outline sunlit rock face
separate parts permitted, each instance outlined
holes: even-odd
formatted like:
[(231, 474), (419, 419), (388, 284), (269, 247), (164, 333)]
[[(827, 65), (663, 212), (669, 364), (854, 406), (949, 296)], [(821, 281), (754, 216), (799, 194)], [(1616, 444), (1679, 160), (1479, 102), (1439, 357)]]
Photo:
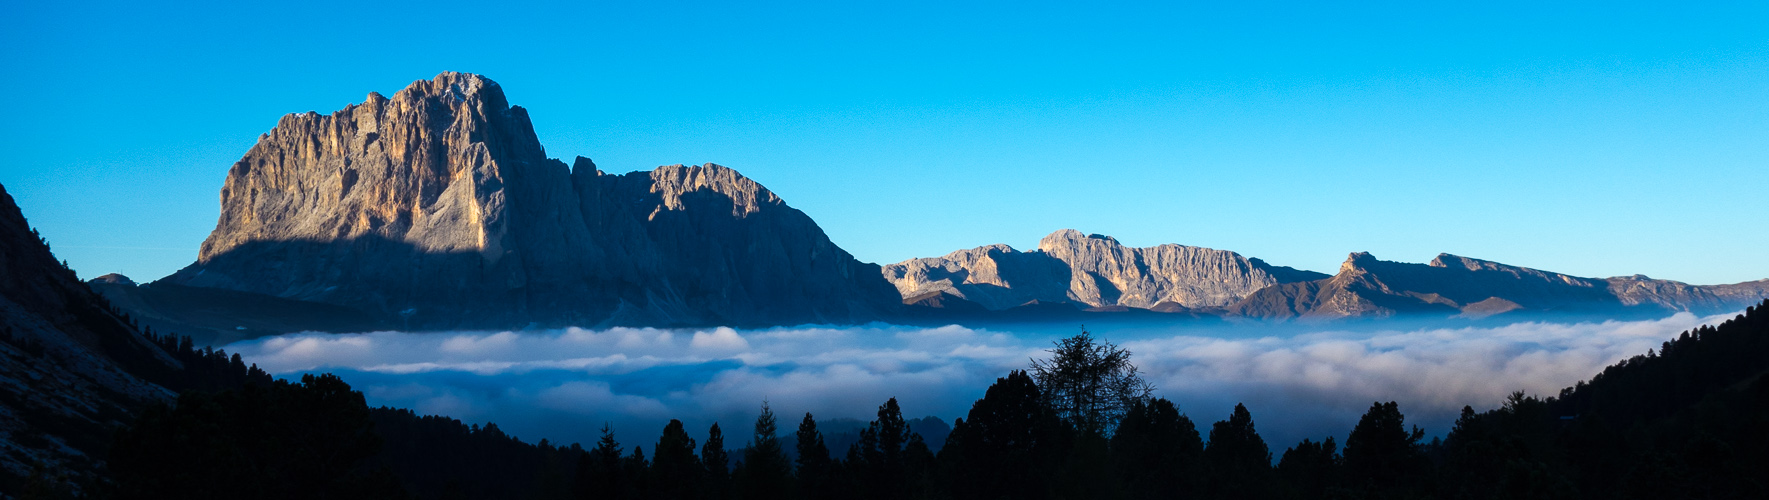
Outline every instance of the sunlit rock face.
[(572, 167), (546, 156), (524, 108), (509, 105), (499, 84), (476, 74), (447, 73), (413, 84), (387, 98), (377, 94), (329, 115), (310, 113), (287, 115), (231, 168), (221, 194), (221, 216), (195, 263), (165, 279), (169, 283), (236, 290), (355, 307), (411, 327), (506, 327), (530, 324), (737, 324), (868, 321), (895, 309), (899, 301), (873, 265), (861, 263), (829, 241), (813, 221), (737, 171), (715, 165), (661, 167), (654, 171), (609, 176), (580, 156)]
[(1301, 318), (1328, 319), (1422, 314), (1477, 319), (1515, 312), (1604, 316), (1656, 317), (1682, 311), (1711, 314), (1737, 310), (1769, 298), (1769, 279), (1726, 285), (1702, 286), (1638, 276), (1602, 279), (1585, 278), (1442, 253), (1426, 264), (1384, 261), (1364, 252), (1352, 253), (1333, 276), (1267, 264), (1229, 251), (1170, 244), (1144, 248), (1126, 247), (1110, 237), (1063, 229), (1043, 238), (1037, 250), (1021, 252), (1002, 244), (957, 251), (941, 257), (913, 259), (883, 267), (883, 274), (906, 300), (916, 305), (960, 299), (991, 310), (1008, 311), (1029, 303), (1073, 303), (1099, 311), (1132, 308), (1222, 316), (1278, 319)]
[(1219, 308), (1233, 304), (1257, 290), (1276, 284), (1325, 278), (1323, 274), (1275, 266), (1228, 251), (1172, 244), (1143, 248), (1127, 247), (1110, 237), (1063, 229), (1045, 237), (1035, 251), (1019, 252), (1006, 245), (993, 245), (954, 252), (943, 257), (914, 259), (886, 266), (883, 272), (905, 298), (942, 290), (995, 310), (1011, 308), (1034, 300), (1042, 302), (1071, 302), (1093, 307), (1121, 306), (1147, 308), (1176, 305), (1188, 309)]

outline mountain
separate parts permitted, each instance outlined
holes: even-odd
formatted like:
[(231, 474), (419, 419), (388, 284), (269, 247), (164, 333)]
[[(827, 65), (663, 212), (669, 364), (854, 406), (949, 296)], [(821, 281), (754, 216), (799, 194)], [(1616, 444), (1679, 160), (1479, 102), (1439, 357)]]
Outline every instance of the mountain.
[(957, 251), (941, 257), (913, 259), (883, 267), (883, 274), (905, 298), (928, 297), (930, 293), (940, 292), (978, 304), (990, 310), (1005, 310), (1032, 302), (1068, 302), (1094, 308), (1121, 306), (1169, 311), (1226, 307), (1263, 288), (1280, 284), (1322, 279), (1324, 274), (1272, 265), (1228, 251), (1171, 244), (1142, 248), (1126, 247), (1111, 237), (1065, 229), (1043, 237), (1036, 251), (1022, 252), (1001, 244)]
[(169, 283), (136, 284), (126, 276), (110, 274), (88, 281), (87, 285), (115, 306), (128, 312), (136, 324), (161, 332), (172, 332), (192, 338), (196, 345), (221, 346), (237, 341), (271, 335), (308, 331), (337, 332), (359, 332), (394, 329), (400, 326), (376, 318), (359, 310), (338, 305), (289, 299), (261, 294), (216, 288), (191, 287)]
[(719, 165), (660, 167), (653, 171), (611, 176), (580, 156), (571, 167), (545, 156), (525, 108), (509, 105), (499, 84), (476, 74), (444, 73), (428, 81), (418, 81), (389, 97), (372, 93), (363, 101), (326, 116), (311, 112), (287, 115), (230, 169), (221, 194), (221, 216), (193, 264), (152, 284), (223, 289), (358, 309), (379, 320), (410, 328), (515, 327), (526, 325), (747, 325), (866, 321), (887, 316), (902, 306), (876, 265), (861, 263), (831, 242), (815, 222), (754, 181)]
[(1597, 314), (1637, 313), (1652, 314), (1686, 311), (1708, 314), (1737, 310), (1769, 298), (1769, 280), (1717, 286), (1699, 286), (1641, 276), (1605, 279), (1583, 278), (1442, 253), (1428, 264), (1382, 261), (1365, 252), (1351, 253), (1336, 275), (1325, 279), (1281, 284), (1261, 289), (1227, 308), (1229, 315), (1263, 318), (1313, 318), (1384, 317), (1405, 314), (1437, 314), (1479, 318), (1515, 311), (1552, 313)]
[(112, 429), (126, 422), (146, 403), (169, 400), (173, 393), (148, 379), (170, 375), (183, 365), (139, 335), (130, 323), (74, 277), (75, 273), (56, 260), (46, 243), (31, 229), (11, 196), (0, 185), (0, 491), (21, 492), (25, 479), (39, 472), (47, 476), (90, 470), (109, 442)]
[(1716, 311), (1742, 307), (1765, 296), (1769, 281), (1707, 287), (1646, 278), (1581, 278), (1445, 254), (1429, 264), (1392, 263), (1355, 253), (1334, 276), (1272, 265), (1233, 252), (1172, 244), (1133, 249), (1109, 237), (1062, 229), (1044, 238), (1033, 252), (996, 244), (882, 267), (860, 262), (834, 244), (814, 221), (753, 180), (721, 165), (673, 165), (619, 175), (605, 172), (584, 156), (567, 163), (548, 157), (524, 108), (509, 104), (500, 85), (477, 74), (445, 73), (386, 96), (376, 94), (327, 116), (312, 112), (286, 115), (229, 169), (220, 198), (220, 217), (193, 264), (146, 286), (102, 280), (91, 285), (152, 325), (220, 341), (301, 330), (511, 328), (531, 326), (754, 326), (894, 320), (929, 322), (1122, 312), (1183, 313), (1167, 317), (1337, 318), (1422, 313), (1481, 317), (1509, 312)]

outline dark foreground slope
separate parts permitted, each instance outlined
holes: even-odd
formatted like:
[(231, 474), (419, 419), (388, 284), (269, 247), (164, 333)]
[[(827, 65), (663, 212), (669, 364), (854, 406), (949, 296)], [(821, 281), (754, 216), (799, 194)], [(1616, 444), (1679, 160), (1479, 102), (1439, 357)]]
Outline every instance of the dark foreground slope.
[(1630, 358), (1545, 400), (1517, 394), (1504, 407), (1479, 414), (1467, 408), (1442, 448), (1444, 486), (1469, 498), (1763, 498), (1769, 494), (1769, 432), (1769, 343), (1769, 301), (1719, 326), (1706, 326), (1683, 333), (1657, 351)]
[(719, 165), (660, 167), (652, 171), (610, 176), (580, 156), (571, 167), (547, 156), (523, 107), (509, 105), (499, 84), (475, 74), (444, 73), (386, 97), (378, 94), (326, 116), (311, 112), (287, 115), (230, 169), (221, 195), (221, 216), (194, 264), (156, 283), (225, 289), (358, 309), (383, 322), (410, 328), (626, 325), (749, 325), (862, 322), (888, 317), (901, 303), (875, 265), (862, 263), (832, 243), (814, 222), (759, 184)]
[(92, 468), (109, 441), (111, 429), (128, 421), (143, 404), (170, 398), (173, 393), (153, 382), (166, 380), (183, 366), (144, 338), (52, 255), (47, 245), (29, 225), (9, 194), (0, 186), (0, 489), (15, 491), (32, 474), (77, 474)]

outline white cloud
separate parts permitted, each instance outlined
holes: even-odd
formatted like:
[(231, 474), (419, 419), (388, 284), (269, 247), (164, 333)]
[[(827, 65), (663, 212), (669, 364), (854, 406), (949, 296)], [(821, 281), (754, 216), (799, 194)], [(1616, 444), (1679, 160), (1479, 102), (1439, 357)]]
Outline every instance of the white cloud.
[(709, 333), (702, 331), (694, 333), (690, 342), (690, 347), (695, 349), (718, 352), (736, 352), (750, 349), (750, 344), (733, 329), (726, 327), (720, 327)]
[[(961, 417), (994, 379), (1021, 368), (1067, 330), (1009, 332), (951, 326), (926, 328), (874, 325), (866, 327), (680, 330), (637, 328), (508, 332), (293, 334), (226, 346), (274, 373), (337, 371), (376, 403), (499, 423), (504, 429), (563, 442), (592, 440), (600, 421), (617, 422), (642, 438), (672, 417), (699, 424), (746, 421), (765, 397), (781, 415), (810, 411), (820, 416), (867, 419), (884, 399), (898, 397), (909, 416)], [(1654, 321), (1586, 323), (1523, 323), (1494, 327), (1451, 327), (1405, 330), (1230, 327), (1121, 330), (1122, 341), (1145, 376), (1203, 427), (1225, 416), (1235, 402), (1247, 402), (1267, 439), (1278, 451), (1304, 436), (1343, 435), (1372, 401), (1399, 401), (1409, 421), (1441, 434), (1463, 405), (1492, 408), (1513, 390), (1549, 395), (1621, 359), (1641, 353), (1693, 326), (1722, 319), (1682, 314)], [(1112, 330), (1094, 330), (1097, 336), (1114, 339)], [(727, 426), (737, 436), (746, 429)]]

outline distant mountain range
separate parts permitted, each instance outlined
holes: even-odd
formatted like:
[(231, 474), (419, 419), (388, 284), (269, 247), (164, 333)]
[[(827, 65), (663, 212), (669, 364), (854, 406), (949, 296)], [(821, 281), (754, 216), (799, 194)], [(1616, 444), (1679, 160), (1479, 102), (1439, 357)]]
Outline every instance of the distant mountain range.
[(1165, 314), (1169, 317), (1332, 318), (1422, 314), (1481, 317), (1518, 312), (1617, 313), (1715, 312), (1742, 308), (1769, 297), (1769, 280), (1708, 287), (1637, 277), (1601, 279), (1581, 278), (1444, 254), (1428, 264), (1396, 263), (1354, 253), (1335, 275), (1292, 269), (1222, 250), (1176, 245), (1128, 248), (1109, 237), (1064, 230), (1049, 235), (1031, 252), (993, 245), (882, 266), (860, 262), (830, 241), (813, 220), (755, 182), (719, 165), (660, 167), (652, 171), (610, 175), (580, 156), (569, 166), (546, 155), (523, 108), (509, 105), (499, 84), (476, 74), (444, 73), (386, 97), (378, 94), (331, 114), (288, 114), (230, 169), (221, 194), (221, 217), (192, 265), (152, 283), (138, 286), (124, 278), (96, 279), (92, 286), (146, 323), (217, 341), (295, 330), (518, 328), (528, 326), (758, 326), (810, 323), (1010, 321), (1028, 318), (1069, 319), (1104, 313)]

